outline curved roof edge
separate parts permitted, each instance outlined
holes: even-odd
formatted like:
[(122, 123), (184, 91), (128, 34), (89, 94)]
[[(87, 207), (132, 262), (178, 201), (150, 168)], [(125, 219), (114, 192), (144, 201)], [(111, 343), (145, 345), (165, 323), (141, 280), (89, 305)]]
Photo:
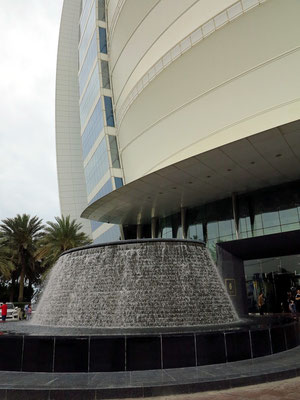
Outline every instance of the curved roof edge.
[(262, 188), (300, 179), (300, 120), (272, 129), (189, 158), (154, 172), (132, 182), (116, 190), (94, 202), (83, 211), (82, 217), (98, 221), (119, 224), (136, 224), (149, 223), (152, 218), (163, 217), (179, 212), (181, 208), (190, 208), (228, 197), (235, 193), (243, 193), (252, 191)]

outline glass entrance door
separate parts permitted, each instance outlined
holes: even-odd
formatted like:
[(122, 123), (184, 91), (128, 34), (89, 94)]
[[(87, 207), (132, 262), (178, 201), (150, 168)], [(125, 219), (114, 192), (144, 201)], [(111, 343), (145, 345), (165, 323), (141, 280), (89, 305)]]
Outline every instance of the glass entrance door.
[(249, 313), (254, 313), (258, 312), (257, 301), (259, 294), (263, 291), (265, 299), (265, 312), (270, 313), (289, 312), (288, 306), (290, 298), (294, 296), (296, 292), (296, 290), (300, 288), (300, 255), (295, 255), (289, 256), (244, 261), (244, 266), (246, 281), (248, 300), (248, 309)]

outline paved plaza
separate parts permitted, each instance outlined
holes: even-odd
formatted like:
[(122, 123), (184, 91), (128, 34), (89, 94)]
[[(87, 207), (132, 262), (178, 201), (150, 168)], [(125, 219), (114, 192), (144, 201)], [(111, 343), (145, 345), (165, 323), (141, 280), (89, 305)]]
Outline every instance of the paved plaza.
[[(300, 377), (296, 377), (291, 379), (248, 386), (244, 387), (218, 391), (212, 391), (200, 393), (180, 395), (174, 395), (170, 396), (158, 397), (157, 400), (233, 400), (246, 400), (250, 399), (261, 400), (281, 400), (285, 399), (294, 400), (299, 399), (300, 391)], [(150, 400), (154, 398), (147, 398)]]

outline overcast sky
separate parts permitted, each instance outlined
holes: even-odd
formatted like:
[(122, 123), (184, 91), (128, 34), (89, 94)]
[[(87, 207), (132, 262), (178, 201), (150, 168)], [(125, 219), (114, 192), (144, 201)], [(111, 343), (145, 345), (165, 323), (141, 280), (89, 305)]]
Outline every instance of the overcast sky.
[(32, 216), (36, 215), (45, 221), (54, 219), (54, 216), (60, 215), (59, 206), (56, 167), (55, 140), (55, 75), (57, 46), (61, 11), (63, 0), (0, 0), (0, 219), (26, 213)]

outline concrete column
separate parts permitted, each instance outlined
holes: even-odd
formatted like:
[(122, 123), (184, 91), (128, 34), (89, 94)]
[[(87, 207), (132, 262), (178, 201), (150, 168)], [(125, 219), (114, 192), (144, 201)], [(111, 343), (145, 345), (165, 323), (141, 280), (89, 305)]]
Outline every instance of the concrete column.
[(182, 233), (183, 239), (186, 239), (187, 237), (187, 232), (186, 215), (186, 208), (181, 208), (181, 221)]
[(139, 224), (137, 226), (137, 235), (136, 233), (137, 239), (141, 239), (142, 237), (142, 226), (143, 225)]
[(152, 219), (151, 217), (151, 238), (156, 238), (158, 237), (157, 232), (157, 218), (153, 217)]
[(232, 204), (233, 214), (235, 230), (236, 238), (239, 239), (239, 225), (238, 216), (237, 203), (236, 194), (234, 193), (232, 193)]

